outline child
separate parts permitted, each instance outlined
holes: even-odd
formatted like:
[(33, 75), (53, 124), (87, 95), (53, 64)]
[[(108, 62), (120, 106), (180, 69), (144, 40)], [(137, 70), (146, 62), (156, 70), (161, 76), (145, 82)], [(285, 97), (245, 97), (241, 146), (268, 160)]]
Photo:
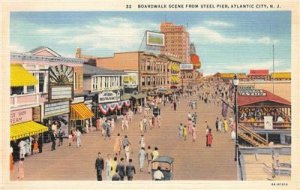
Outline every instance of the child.
[(24, 158), (21, 158), (18, 164), (18, 179), (20, 180), (24, 179)]
[(38, 153), (39, 149), (38, 148), (38, 141), (35, 139), (33, 143), (33, 153)]
[(209, 131), (207, 135), (206, 136), (206, 140), (207, 142), (206, 143), (207, 147), (211, 147), (212, 142), (213, 138), (213, 136), (211, 132), (211, 129), (209, 129)]
[(183, 129), (183, 137), (186, 142), (187, 136), (187, 126), (185, 125)]

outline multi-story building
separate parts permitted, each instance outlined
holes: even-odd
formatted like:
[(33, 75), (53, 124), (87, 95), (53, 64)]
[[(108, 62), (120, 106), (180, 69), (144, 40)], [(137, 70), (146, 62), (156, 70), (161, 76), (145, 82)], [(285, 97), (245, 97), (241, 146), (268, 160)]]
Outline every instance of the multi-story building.
[[(84, 60), (80, 59), (63, 57), (51, 49), (46, 47), (39, 47), (37, 48), (25, 53), (11, 53), (11, 103), (11, 113), (20, 118), (24, 113), (26, 116), (26, 121), (38, 122), (44, 124), (51, 129), (51, 125), (56, 121), (60, 122), (61, 126), (67, 135), (70, 129), (69, 121), (70, 121), (69, 115), (72, 110), (75, 112), (82, 112), (79, 109), (75, 110), (70, 105), (75, 93), (83, 93), (83, 64)], [(21, 130), (22, 134), (16, 134), (18, 135), (10, 138), (16, 140), (16, 139), (26, 137), (33, 134), (27, 130)], [(18, 123), (12, 122), (12, 129), (18, 128)], [(42, 132), (37, 126), (37, 132)], [(14, 135), (13, 131), (11, 134)], [(14, 120), (19, 120), (18, 118)]]
[(165, 34), (165, 46), (161, 48), (161, 53), (164, 54), (168, 55), (172, 55), (179, 58), (182, 62), (189, 63), (190, 63), (190, 39), (189, 34), (186, 30), (184, 26), (179, 26), (169, 22), (162, 22), (160, 26), (160, 31)]

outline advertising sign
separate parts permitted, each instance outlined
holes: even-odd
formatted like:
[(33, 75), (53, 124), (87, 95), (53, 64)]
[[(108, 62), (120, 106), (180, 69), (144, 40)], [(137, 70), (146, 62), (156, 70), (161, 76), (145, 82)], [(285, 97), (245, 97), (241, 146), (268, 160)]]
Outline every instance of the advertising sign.
[(41, 120), (41, 107), (39, 106), (32, 108), (33, 112), (33, 116), (32, 120), (36, 122), (40, 122)]
[(127, 75), (123, 76), (123, 81), (124, 87), (129, 88), (136, 88), (138, 84), (138, 74), (136, 73), (128, 73)]
[(59, 65), (55, 66), (49, 67), (49, 100), (68, 99), (72, 99), (73, 97), (73, 91), (74, 73), (74, 69), (71, 67), (64, 65)]
[(266, 92), (260, 89), (240, 89), (239, 91), (239, 95), (242, 96), (265, 96), (267, 95)]
[(147, 31), (146, 33), (146, 37), (147, 39), (146, 44), (152, 46), (158, 46), (162, 47), (165, 46), (165, 35), (162, 33), (157, 32), (153, 32)]
[(63, 135), (63, 137), (68, 137), (69, 133), (68, 134), (68, 129), (69, 115), (68, 114), (65, 114), (58, 116), (57, 119), (60, 124), (60, 130), (62, 131)]
[(15, 111), (11, 111), (10, 118), (10, 123), (11, 125), (24, 122), (29, 121), (33, 120), (32, 119), (32, 108), (28, 108), (28, 109), (17, 110)]
[(193, 64), (180, 64), (180, 70), (193, 70)]
[(58, 115), (66, 113), (69, 113), (70, 111), (69, 101), (62, 101), (64, 102), (47, 103), (45, 103), (44, 116), (45, 118)]
[(116, 93), (112, 91), (105, 91), (107, 92), (103, 92), (98, 95), (98, 103), (104, 103), (109, 102), (120, 101), (120, 91), (116, 91), (118, 92)]

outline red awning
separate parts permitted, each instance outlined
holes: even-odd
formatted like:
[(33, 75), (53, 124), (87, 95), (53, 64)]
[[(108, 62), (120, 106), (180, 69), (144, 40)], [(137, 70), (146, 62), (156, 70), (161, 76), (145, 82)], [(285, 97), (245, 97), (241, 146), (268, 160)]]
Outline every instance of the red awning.
[(264, 90), (263, 90), (266, 94), (266, 96), (244, 96), (238, 95), (237, 99), (238, 103), (238, 106), (245, 106), (257, 103), (270, 101), (273, 102), (290, 106), (291, 104), (291, 102), (272, 93), (268, 91)]
[(250, 70), (249, 76), (264, 76), (269, 75), (269, 70)]

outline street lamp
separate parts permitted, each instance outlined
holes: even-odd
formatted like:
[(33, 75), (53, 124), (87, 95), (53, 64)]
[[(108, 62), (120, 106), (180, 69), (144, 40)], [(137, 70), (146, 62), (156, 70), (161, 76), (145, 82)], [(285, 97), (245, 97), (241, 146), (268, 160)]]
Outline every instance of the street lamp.
[(236, 137), (235, 135), (236, 140), (235, 145), (235, 156), (234, 160), (237, 161), (238, 159), (238, 145), (239, 147), (238, 142), (238, 111), (237, 96), (237, 92), (239, 81), (239, 79), (238, 79), (236, 74), (235, 74), (232, 83), (233, 81), (233, 84), (235, 92), (235, 100), (234, 98), (235, 102), (234, 106), (235, 122), (235, 133)]

